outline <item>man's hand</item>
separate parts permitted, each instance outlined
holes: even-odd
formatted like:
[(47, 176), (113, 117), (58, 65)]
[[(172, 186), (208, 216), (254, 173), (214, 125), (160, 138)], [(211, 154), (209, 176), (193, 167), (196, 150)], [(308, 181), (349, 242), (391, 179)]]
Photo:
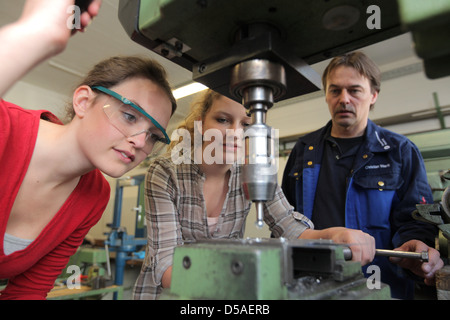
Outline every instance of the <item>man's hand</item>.
[(391, 262), (398, 264), (402, 268), (408, 269), (416, 275), (417, 275), (425, 279), (424, 280), (425, 284), (430, 285), (435, 285), (435, 275), (436, 271), (442, 268), (444, 264), (440, 257), (440, 253), (435, 249), (428, 246), (421, 241), (417, 240), (410, 240), (394, 250), (414, 252), (428, 251), (429, 261), (425, 262), (418, 260), (414, 259), (402, 258), (393, 257), (389, 258)]

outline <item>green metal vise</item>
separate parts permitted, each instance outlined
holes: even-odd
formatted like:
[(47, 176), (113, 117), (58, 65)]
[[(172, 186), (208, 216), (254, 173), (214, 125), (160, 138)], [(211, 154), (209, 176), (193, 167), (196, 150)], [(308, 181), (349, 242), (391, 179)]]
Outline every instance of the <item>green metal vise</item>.
[(162, 292), (161, 299), (199, 299), (246, 300), (337, 299), (390, 299), (390, 287), (382, 283), (378, 289), (369, 289), (358, 262), (346, 261), (348, 247), (334, 244), (330, 241), (293, 240), (277, 239), (247, 239), (245, 240), (209, 240), (185, 244), (175, 249), (174, 255), (171, 288)]
[(72, 273), (67, 271), (69, 266), (75, 265), (80, 267), (81, 275), (87, 278), (82, 279), (82, 283), (92, 287), (96, 289), (108, 286), (112, 284), (112, 280), (110, 274), (109, 256), (106, 250), (101, 248), (93, 248), (81, 246), (77, 251), (70, 259), (66, 267), (61, 274), (61, 279), (65, 279)]

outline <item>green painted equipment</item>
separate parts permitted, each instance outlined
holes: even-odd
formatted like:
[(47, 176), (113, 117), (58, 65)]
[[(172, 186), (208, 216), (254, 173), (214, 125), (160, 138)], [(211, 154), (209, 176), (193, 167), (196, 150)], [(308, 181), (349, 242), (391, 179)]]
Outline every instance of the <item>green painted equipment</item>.
[(163, 292), (161, 299), (220, 299), (247, 300), (334, 299), (390, 299), (390, 289), (386, 284), (378, 283), (379, 287), (374, 288), (363, 275), (360, 263), (346, 260), (348, 247), (334, 244), (330, 241), (293, 240), (277, 239), (248, 239), (244, 240), (211, 240), (189, 243), (175, 249), (173, 264), (171, 289)]

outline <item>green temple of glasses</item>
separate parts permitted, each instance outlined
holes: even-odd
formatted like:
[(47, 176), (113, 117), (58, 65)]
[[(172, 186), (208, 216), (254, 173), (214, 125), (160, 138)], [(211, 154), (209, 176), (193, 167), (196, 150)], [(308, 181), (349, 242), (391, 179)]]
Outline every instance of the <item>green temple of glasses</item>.
[(164, 128), (151, 116), (144, 110), (140, 107), (132, 102), (128, 99), (111, 90), (101, 86), (93, 86), (92, 89), (95, 89), (100, 91), (117, 99), (123, 103), (132, 107), (141, 113), (151, 121), (163, 134), (165, 138), (165, 143), (168, 144), (170, 143), (170, 140)]

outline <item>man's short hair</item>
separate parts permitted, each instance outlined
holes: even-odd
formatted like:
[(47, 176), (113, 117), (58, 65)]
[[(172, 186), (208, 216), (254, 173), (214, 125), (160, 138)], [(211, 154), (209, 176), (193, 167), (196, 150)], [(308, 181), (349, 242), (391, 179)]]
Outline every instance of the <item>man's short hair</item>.
[(365, 77), (369, 80), (372, 92), (380, 92), (381, 80), (381, 73), (377, 65), (366, 55), (363, 52), (357, 51), (334, 57), (324, 71), (322, 78), (322, 82), (324, 90), (326, 90), (327, 80), (328, 77), (331, 72), (338, 67), (343, 66), (351, 67), (358, 71), (361, 75)]

